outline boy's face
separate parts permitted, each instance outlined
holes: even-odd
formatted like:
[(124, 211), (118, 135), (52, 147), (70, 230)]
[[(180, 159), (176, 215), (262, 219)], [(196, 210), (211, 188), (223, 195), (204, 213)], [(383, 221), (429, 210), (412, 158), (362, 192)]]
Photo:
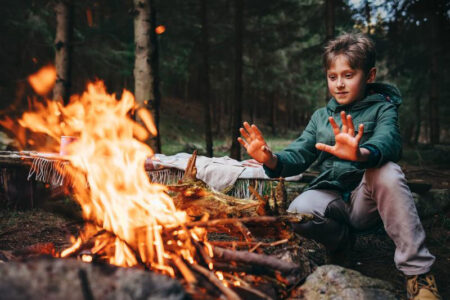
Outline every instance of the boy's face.
[(362, 69), (354, 69), (349, 65), (348, 60), (343, 54), (336, 56), (336, 57), (327, 72), (327, 80), (329, 92), (336, 100), (340, 105), (348, 105), (363, 98), (365, 93), (366, 84), (375, 81), (376, 69), (372, 68), (367, 75), (366, 75)]

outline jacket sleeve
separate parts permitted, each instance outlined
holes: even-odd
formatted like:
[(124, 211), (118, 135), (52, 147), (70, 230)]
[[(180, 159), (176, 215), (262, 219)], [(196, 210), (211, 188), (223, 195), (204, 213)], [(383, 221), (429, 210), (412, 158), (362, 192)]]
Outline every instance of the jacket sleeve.
[(381, 107), (378, 113), (376, 124), (373, 134), (367, 141), (359, 147), (363, 147), (367, 146), (367, 148), (374, 147), (379, 150), (380, 154), (379, 160), (373, 167), (379, 167), (389, 161), (396, 162), (401, 158), (402, 146), (402, 142), (398, 124), (398, 115), (397, 108), (392, 104), (386, 104)]
[(287, 177), (299, 174), (307, 169), (316, 159), (318, 155), (318, 151), (315, 147), (316, 141), (316, 135), (318, 116), (319, 114), (317, 110), (312, 116), (310, 121), (300, 137), (293, 142), (285, 149), (279, 152), (275, 153), (278, 159), (277, 167), (273, 170), (264, 166), (265, 171), (268, 176), (272, 178), (277, 177)]

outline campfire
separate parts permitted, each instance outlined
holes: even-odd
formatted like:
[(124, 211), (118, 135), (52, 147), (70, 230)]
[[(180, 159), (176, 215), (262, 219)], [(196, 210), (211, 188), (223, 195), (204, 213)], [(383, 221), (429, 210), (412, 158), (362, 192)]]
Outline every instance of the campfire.
[[(157, 133), (150, 113), (135, 103), (133, 94), (124, 90), (119, 100), (114, 94), (108, 94), (102, 80), (88, 84), (85, 93), (72, 96), (66, 106), (54, 101), (33, 101), (32, 111), (24, 113), (18, 122), (23, 127), (35, 132), (43, 133), (51, 139), (39, 151), (58, 153), (61, 136), (75, 137), (73, 142), (67, 145), (61, 158), (70, 162), (62, 171), (66, 179), (66, 188), (81, 207), (84, 224), (83, 230), (72, 240), (72, 245), (61, 251), (53, 251), (54, 256), (63, 258), (74, 257), (87, 262), (101, 262), (123, 267), (135, 267), (161, 273), (181, 280), (189, 293), (195, 297), (202, 290), (215, 297), (222, 295), (231, 299), (239, 299), (243, 294), (263, 299), (271, 299), (259, 286), (269, 282), (280, 298), (285, 297), (306, 277), (299, 265), (263, 253), (262, 248), (296, 244), (295, 237), (289, 229), (288, 223), (301, 222), (310, 216), (290, 215), (284, 214), (285, 201), (282, 190), (282, 179), (271, 200), (251, 189), (255, 199), (238, 199), (212, 190), (196, 178), (196, 152), (192, 156), (183, 178), (178, 184), (167, 186), (150, 182), (144, 167), (146, 159), (153, 156), (153, 150), (142, 142)], [(32, 83), (40, 95), (45, 94), (48, 79), (43, 83), (34, 75)], [(138, 114), (144, 125), (138, 124), (131, 118)], [(219, 238), (210, 241), (212, 235)], [(3, 122), (3, 126), (14, 122)]]

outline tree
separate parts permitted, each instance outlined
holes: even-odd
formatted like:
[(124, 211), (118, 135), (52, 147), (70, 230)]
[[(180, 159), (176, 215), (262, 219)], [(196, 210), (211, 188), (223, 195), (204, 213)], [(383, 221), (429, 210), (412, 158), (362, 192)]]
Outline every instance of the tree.
[(201, 87), (201, 95), (203, 104), (204, 114), (204, 124), (206, 148), (207, 154), (209, 157), (213, 157), (213, 147), (212, 130), (210, 104), (210, 88), (209, 65), (209, 41), (208, 23), (207, 4), (207, 0), (201, 0), (201, 10), (202, 38), (202, 65), (200, 85)]
[(71, 40), (73, 28), (72, 22), (73, 18), (73, 5), (71, 0), (62, 0), (55, 3), (56, 22), (55, 49), (55, 66), (57, 73), (57, 77), (53, 92), (53, 99), (57, 101), (63, 101), (64, 103), (68, 103), (70, 93), (71, 77), (70, 79), (71, 67)]
[[(151, 33), (152, 28), (151, 23), (151, 5), (150, 0), (133, 0), (135, 13), (134, 24), (135, 48), (135, 63), (134, 68), (135, 90), (135, 97), (139, 106), (146, 108), (152, 113), (154, 120), (157, 113), (157, 104), (155, 100), (154, 85), (154, 76), (152, 68), (152, 58)], [(157, 152), (161, 152), (158, 133), (155, 137), (150, 137), (147, 142), (152, 149)], [(137, 121), (142, 122), (138, 114), (137, 116)]]
[(243, 86), (242, 82), (243, 68), (243, 28), (244, 30), (243, 20), (244, 0), (234, 0), (235, 16), (235, 54), (235, 62), (234, 95), (233, 123), (232, 128), (232, 143), (230, 151), (230, 156), (237, 160), (241, 160), (241, 148), (237, 138), (240, 136), (239, 129), (242, 125), (242, 100)]

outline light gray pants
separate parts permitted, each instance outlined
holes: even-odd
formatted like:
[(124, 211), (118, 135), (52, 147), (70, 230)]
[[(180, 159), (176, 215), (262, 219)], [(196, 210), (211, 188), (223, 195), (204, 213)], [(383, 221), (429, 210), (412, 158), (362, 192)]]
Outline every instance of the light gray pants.
[(322, 243), (331, 250), (337, 250), (345, 244), (349, 234), (350, 227), (357, 230), (366, 230), (372, 228), (378, 223), (383, 222), (385, 230), (396, 246), (394, 260), (397, 268), (406, 275), (416, 275), (428, 272), (436, 259), (425, 246), (425, 233), (420, 221), (412, 196), (401, 168), (395, 163), (389, 162), (379, 168), (367, 169), (359, 186), (352, 192), (350, 203), (343, 202), (339, 192), (328, 190), (308, 190), (297, 197), (288, 208), (288, 212), (309, 213), (314, 215), (314, 220), (298, 225), (293, 225), (295, 230), (303, 236), (314, 239)]

